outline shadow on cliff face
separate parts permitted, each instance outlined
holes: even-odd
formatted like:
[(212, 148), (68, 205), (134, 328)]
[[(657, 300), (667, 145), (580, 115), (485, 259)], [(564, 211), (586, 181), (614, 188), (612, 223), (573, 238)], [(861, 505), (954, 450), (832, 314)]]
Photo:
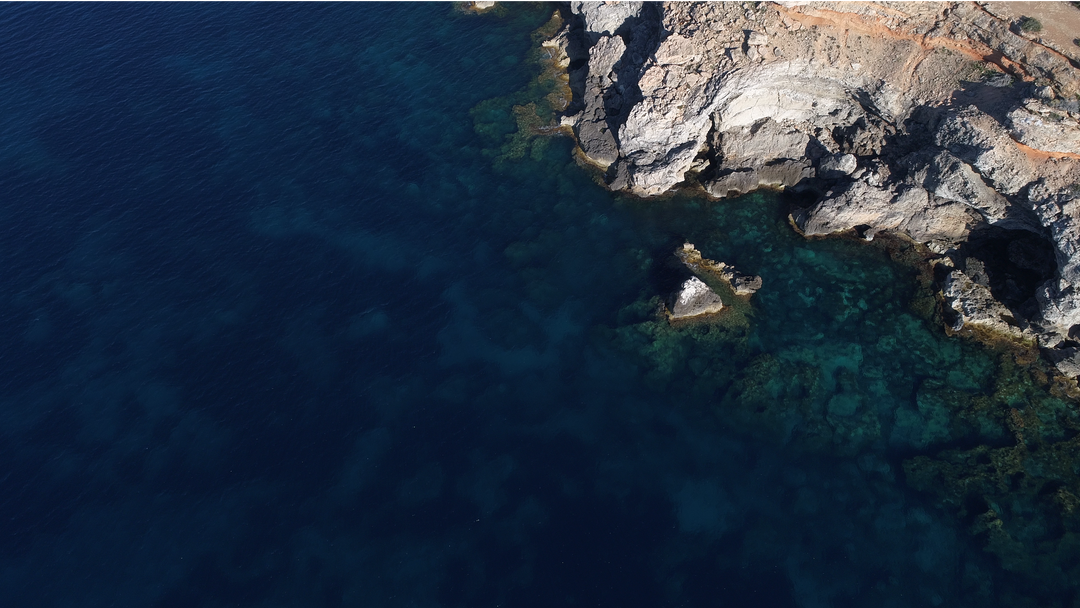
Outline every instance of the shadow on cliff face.
[(572, 116), (584, 110), (584, 93), (588, 72), (588, 55), (589, 43), (582, 17), (571, 12), (568, 7), (560, 7), (561, 16), (568, 25), (568, 32), (566, 52), (570, 62), (567, 69), (568, 82), (572, 95), (571, 100), (565, 111), (566, 116)]
[(961, 88), (954, 91), (947, 103), (939, 106), (921, 105), (913, 108), (909, 116), (902, 122), (901, 137), (891, 136), (886, 141), (887, 149), (879, 151), (882, 161), (889, 162), (920, 150), (933, 143), (933, 133), (941, 118), (949, 112), (969, 106), (974, 106), (980, 111), (992, 117), (1000, 124), (1006, 125), (1009, 112), (1022, 106), (1023, 100), (1031, 97), (1030, 84), (1016, 81), (1011, 75), (997, 72), (987, 72), (976, 80), (961, 81)]
[(615, 33), (623, 38), (627, 49), (616, 68), (619, 85), (615, 94), (605, 95), (605, 106), (608, 124), (619, 142), (618, 131), (625, 122), (629, 110), (644, 99), (638, 84), (645, 63), (655, 52), (667, 34), (662, 27), (661, 9), (659, 3), (645, 2), (638, 17), (629, 19)]
[(573, 98), (565, 113), (569, 117), (585, 110), (585, 100), (588, 95), (602, 94), (604, 110), (608, 127), (617, 140), (619, 129), (625, 121), (629, 110), (644, 99), (637, 84), (644, 66), (666, 36), (662, 26), (661, 10), (658, 3), (645, 2), (638, 15), (627, 19), (612, 35), (621, 37), (627, 48), (614, 68), (616, 84), (601, 91), (588, 91), (590, 76), (599, 76), (589, 74), (589, 49), (600, 35), (586, 31), (583, 16), (563, 8), (563, 16), (569, 24), (569, 31), (567, 52), (570, 62), (568, 69), (569, 83)]
[(1023, 100), (1031, 96), (1031, 84), (1016, 81), (1014, 77), (1008, 74), (992, 72), (987, 74), (977, 81), (962, 81), (962, 87), (954, 92), (945, 108), (958, 108), (973, 105), (982, 112), (992, 117), (999, 123), (1003, 125), (1007, 124), (1007, 115), (1012, 111), (1022, 106)]
[(1030, 319), (1038, 314), (1038, 305), (1034, 297), (1036, 289), (1046, 281), (1054, 277), (1057, 269), (1053, 245), (1049, 240), (1029, 231), (1003, 229), (991, 225), (972, 232), (968, 241), (959, 248), (966, 261), (966, 273), (976, 282), (988, 286), (994, 298), (1003, 304), (1020, 317)]

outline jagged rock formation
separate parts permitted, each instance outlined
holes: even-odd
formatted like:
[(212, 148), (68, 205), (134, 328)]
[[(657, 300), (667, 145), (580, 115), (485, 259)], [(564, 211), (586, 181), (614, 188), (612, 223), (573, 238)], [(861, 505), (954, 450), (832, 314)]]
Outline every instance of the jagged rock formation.
[[(972, 277), (958, 269), (952, 269), (942, 281), (942, 293), (944, 301), (956, 315), (952, 325), (952, 330), (960, 330), (966, 327), (976, 327), (1000, 334), (1017, 336), (1021, 333), (1015, 326), (1011, 313), (1001, 304), (994, 299), (988, 285), (984, 274), (980, 277)], [(971, 259), (968, 266), (973, 266), (977, 260)]]
[[(609, 188), (652, 197), (691, 180), (716, 197), (737, 195), (762, 187), (793, 188), (817, 199), (792, 217), (808, 237), (854, 230), (869, 240), (882, 230), (907, 235), (943, 257), (945, 298), (961, 324), (979, 324), (978, 309), (997, 319), (989, 328), (1038, 339), (1065, 374), (1080, 369), (1071, 335), (1080, 334), (1080, 57), (1069, 57), (992, 14), (981, 4), (968, 2), (752, 3), (571, 3), (568, 27), (553, 41), (568, 54), (574, 99), (563, 122), (573, 129), (585, 157), (605, 169)], [(962, 270), (974, 253), (964, 244), (976, 238), (1008, 247), (1007, 231), (1023, 231), (1041, 240), (1053, 253), (1032, 275), (1047, 278), (1018, 296), (1013, 286), (1025, 281), (988, 262), (989, 287), (970, 280)], [(1012, 253), (988, 254), (976, 259), (1002, 258), (1015, 269)]]

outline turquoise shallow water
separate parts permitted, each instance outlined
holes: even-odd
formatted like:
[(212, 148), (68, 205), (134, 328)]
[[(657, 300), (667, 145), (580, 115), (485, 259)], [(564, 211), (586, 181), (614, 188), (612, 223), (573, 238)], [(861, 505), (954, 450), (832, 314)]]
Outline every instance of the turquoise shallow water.
[[(514, 139), (517, 121), (506, 97), (527, 88), (536, 75), (529, 34), (548, 20), (553, 7), (526, 5), (496, 16), (466, 16), (447, 4), (260, 5), (13, 5), (0, 8), (0, 104), (2, 267), (0, 431), (0, 596), (17, 606), (554, 606), (972, 606), (1072, 601), (1068, 584), (1003, 559), (977, 527), (992, 505), (1013, 537), (1050, 547), (1067, 536), (1040, 516), (1036, 499), (960, 502), (933, 481), (959, 475), (931, 464), (950, 461), (944, 450), (1016, 444), (1008, 408), (1069, 421), (1071, 409), (1009, 359), (945, 333), (920, 310), (917, 274), (878, 248), (846, 240), (805, 241), (786, 224), (787, 199), (767, 193), (716, 203), (686, 195), (640, 202), (608, 194), (574, 163), (568, 139)], [(655, 315), (658, 303), (686, 276), (671, 253), (685, 241), (765, 280), (749, 309), (714, 322), (674, 328)]]

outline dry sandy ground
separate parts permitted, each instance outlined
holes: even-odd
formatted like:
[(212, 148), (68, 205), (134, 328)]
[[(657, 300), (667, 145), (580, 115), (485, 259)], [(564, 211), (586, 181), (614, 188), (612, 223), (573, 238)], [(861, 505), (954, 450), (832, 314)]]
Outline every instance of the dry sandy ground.
[(1038, 1), (1034, 2), (986, 2), (985, 6), (988, 11), (998, 17), (1011, 22), (1023, 16), (1035, 17), (1042, 25), (1042, 31), (1031, 35), (1034, 40), (1041, 39), (1041, 43), (1076, 61), (1080, 61), (1080, 47), (1073, 43), (1074, 39), (1080, 38), (1080, 8), (1066, 1)]

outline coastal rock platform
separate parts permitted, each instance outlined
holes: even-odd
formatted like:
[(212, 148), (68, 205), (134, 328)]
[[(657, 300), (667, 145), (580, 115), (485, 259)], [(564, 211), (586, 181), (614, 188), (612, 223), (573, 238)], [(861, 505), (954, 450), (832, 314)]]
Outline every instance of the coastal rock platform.
[[(994, 310), (991, 329), (1039, 343), (1066, 376), (1078, 371), (1066, 354), (1080, 328), (1080, 47), (1071, 48), (1049, 35), (1045, 39), (989, 2), (605, 3), (573, 2), (565, 28), (551, 41), (570, 57), (569, 80), (574, 97), (562, 121), (573, 130), (584, 157), (602, 169), (608, 188), (650, 198), (684, 186), (699, 187), (718, 199), (762, 188), (789, 189), (804, 195), (807, 204), (791, 213), (794, 225), (808, 237), (853, 232), (868, 240), (885, 231), (922, 243), (953, 268), (965, 268), (970, 257), (985, 265), (991, 287), (967, 288), (960, 270), (940, 287), (959, 324), (978, 322), (963, 311)], [(1039, 267), (1018, 272), (1009, 245), (1022, 232), (1048, 252)], [(1002, 297), (996, 285), (1027, 285), (1033, 275), (1041, 281)]]

